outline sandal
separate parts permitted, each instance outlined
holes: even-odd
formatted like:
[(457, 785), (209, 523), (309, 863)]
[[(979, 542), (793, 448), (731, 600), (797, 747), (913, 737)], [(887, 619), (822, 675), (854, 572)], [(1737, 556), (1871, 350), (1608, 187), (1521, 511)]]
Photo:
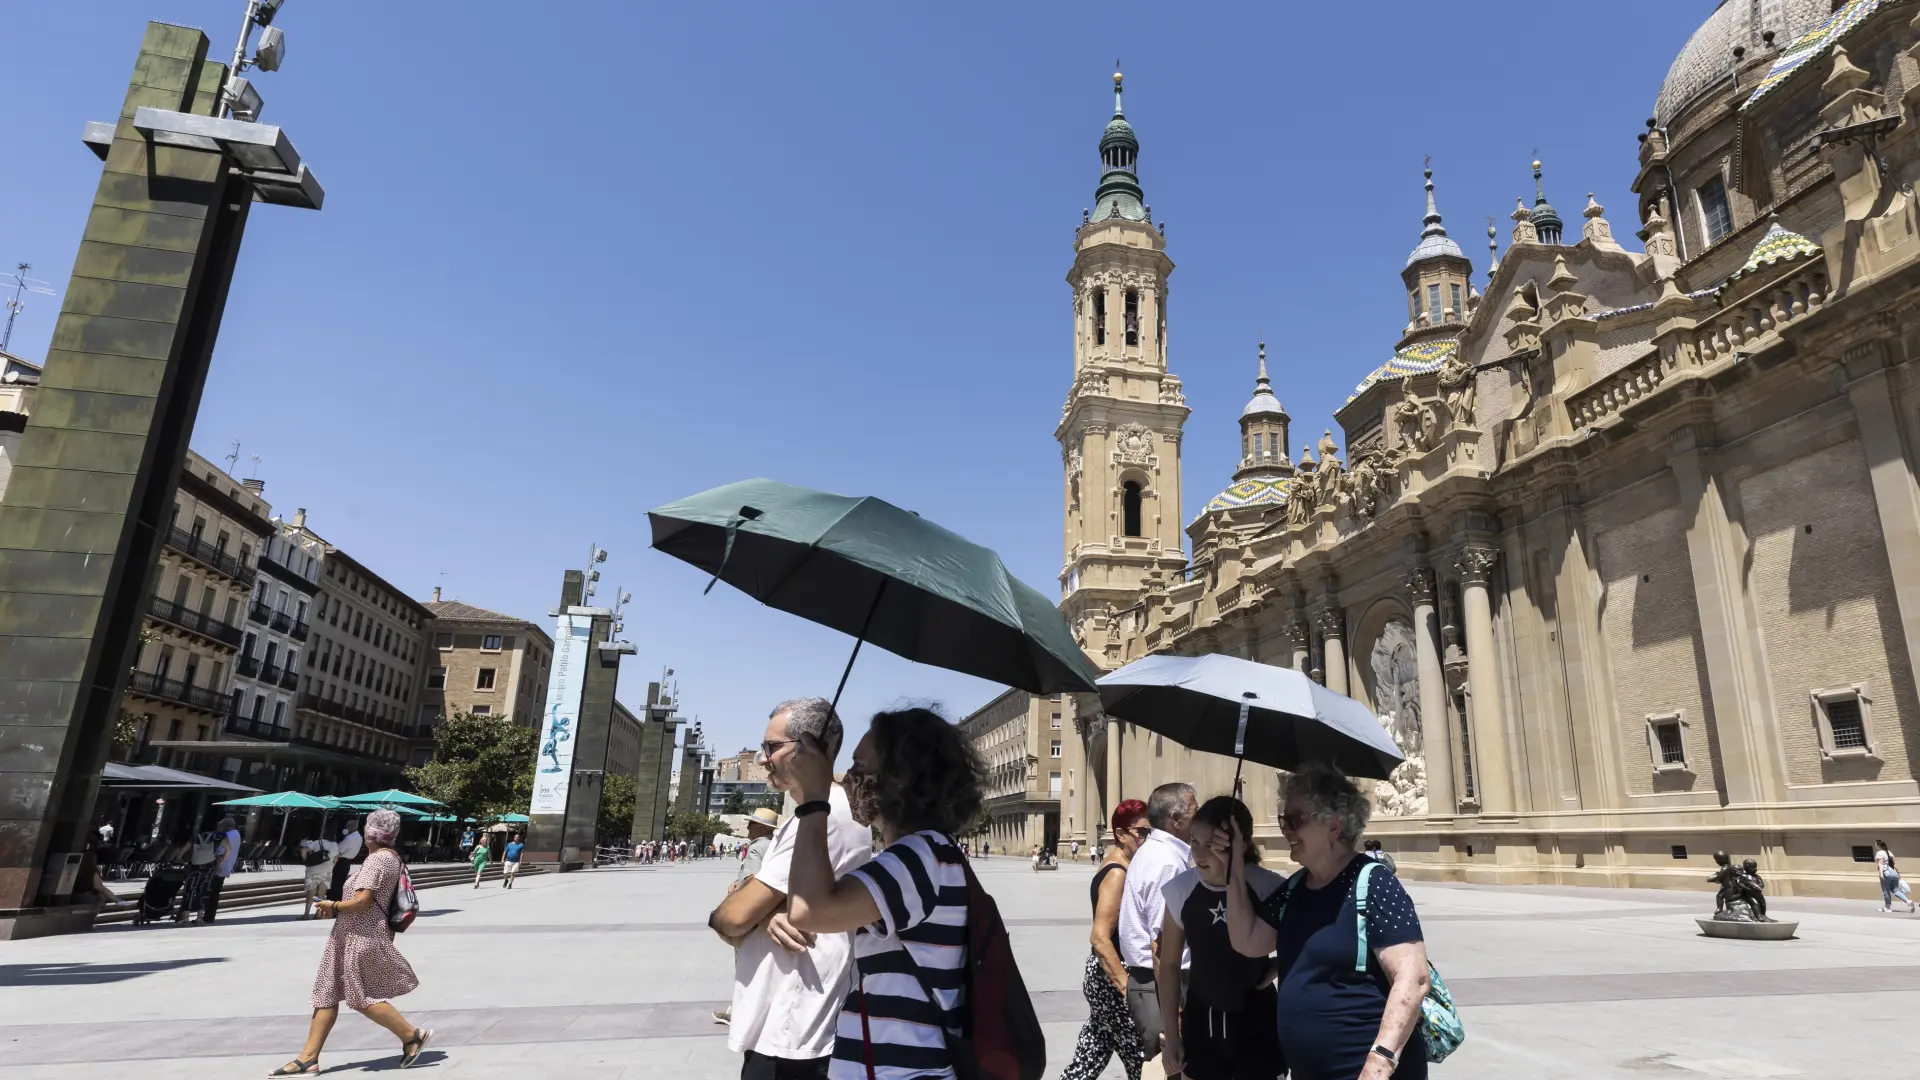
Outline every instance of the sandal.
[[(415, 1064), (425, 1048), (433, 1033), (431, 1029), (423, 1029), (415, 1028), (413, 1038), (403, 1041), (403, 1052), (399, 1067), (403, 1069), (408, 1068)], [(414, 1048), (409, 1052), (408, 1047)]]
[(316, 1075), (320, 1073), (319, 1061), (317, 1057), (311, 1060), (297, 1058), (285, 1064), (278, 1069), (268, 1074), (271, 1077), (306, 1075)]

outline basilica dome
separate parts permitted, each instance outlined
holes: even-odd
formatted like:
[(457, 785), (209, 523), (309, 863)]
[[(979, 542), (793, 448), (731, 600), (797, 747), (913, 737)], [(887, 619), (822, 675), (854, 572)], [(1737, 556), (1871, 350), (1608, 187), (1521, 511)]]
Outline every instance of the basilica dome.
[(1653, 117), (1663, 128), (1699, 97), (1725, 82), (1733, 71), (1735, 47), (1744, 47), (1749, 56), (1756, 56), (1765, 46), (1763, 34), (1773, 31), (1775, 48), (1783, 49), (1826, 20), (1831, 13), (1831, 0), (1723, 0), (1685, 45), (1667, 74), (1655, 104)]

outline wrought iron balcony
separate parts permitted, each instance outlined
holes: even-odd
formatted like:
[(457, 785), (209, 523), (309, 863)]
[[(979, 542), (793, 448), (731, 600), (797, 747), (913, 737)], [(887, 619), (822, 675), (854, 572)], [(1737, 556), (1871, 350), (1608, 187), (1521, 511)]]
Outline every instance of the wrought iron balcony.
[(250, 678), (257, 677), (262, 663), (258, 657), (247, 655), (242, 655), (237, 662), (236, 669), (238, 674), (243, 677)]
[(293, 733), (289, 727), (282, 725), (275, 725), (269, 721), (256, 719), (236, 713), (228, 713), (223, 726), (225, 731), (230, 734), (250, 738), (274, 741), (292, 741)]
[(279, 684), (282, 689), (295, 690), (299, 684), (299, 673), (295, 670), (290, 668), (283, 671), (279, 680)]
[(252, 622), (264, 625), (268, 623), (272, 614), (271, 609), (257, 600), (253, 600), (250, 605), (248, 611), (248, 619)]
[(189, 685), (183, 681), (136, 669), (130, 673), (127, 687), (129, 692), (217, 715), (228, 711), (229, 701), (227, 696), (215, 690)]
[(282, 669), (276, 665), (266, 665), (261, 670), (260, 681), (264, 683), (277, 683), (282, 674)]
[(309, 635), (309, 624), (304, 621), (295, 621), (290, 632), (290, 636), (299, 641), (306, 641)]
[(218, 644), (231, 648), (238, 648), (242, 641), (242, 630), (211, 616), (188, 609), (177, 603), (156, 596), (150, 599), (149, 613), (153, 618), (188, 631)]
[(275, 632), (286, 633), (290, 632), (292, 625), (291, 616), (284, 612), (276, 611), (271, 614), (270, 628)]
[(251, 588), (257, 578), (257, 570), (232, 555), (220, 550), (203, 538), (176, 527), (167, 530), (163, 537), (164, 546), (203, 566)]

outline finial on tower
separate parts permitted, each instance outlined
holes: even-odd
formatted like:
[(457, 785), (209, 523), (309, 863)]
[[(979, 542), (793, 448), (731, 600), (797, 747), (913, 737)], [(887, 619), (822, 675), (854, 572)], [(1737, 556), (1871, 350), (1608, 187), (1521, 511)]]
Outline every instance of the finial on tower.
[(1258, 346), (1258, 384), (1265, 385), (1269, 383), (1266, 361), (1264, 334), (1262, 334)]
[(1537, 156), (1532, 163), (1534, 178), (1536, 182), (1536, 203), (1530, 214), (1539, 242), (1546, 244), (1560, 244), (1563, 222), (1544, 194), (1542, 162)]

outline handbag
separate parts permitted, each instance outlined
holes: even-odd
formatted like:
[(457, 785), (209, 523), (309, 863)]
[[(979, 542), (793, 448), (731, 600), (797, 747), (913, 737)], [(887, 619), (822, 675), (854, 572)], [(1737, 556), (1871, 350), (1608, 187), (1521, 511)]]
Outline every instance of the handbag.
[[(1459, 1047), (1465, 1038), (1464, 1028), (1453, 1000), (1441, 976), (1429, 960), (1429, 987), (1421, 1003), (1421, 1021), (1419, 1029), (1424, 1042), (1428, 1063), (1439, 1063)], [(1369, 956), (1366, 923), (1368, 880), (1371, 874), (1381, 864), (1370, 861), (1360, 872), (1355, 887), (1358, 946), (1355, 970), (1367, 973)]]
[(214, 833), (202, 833), (195, 837), (192, 843), (189, 862), (194, 865), (199, 866), (207, 865), (214, 862), (217, 854), (217, 840)]

